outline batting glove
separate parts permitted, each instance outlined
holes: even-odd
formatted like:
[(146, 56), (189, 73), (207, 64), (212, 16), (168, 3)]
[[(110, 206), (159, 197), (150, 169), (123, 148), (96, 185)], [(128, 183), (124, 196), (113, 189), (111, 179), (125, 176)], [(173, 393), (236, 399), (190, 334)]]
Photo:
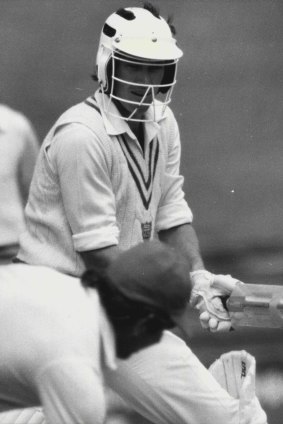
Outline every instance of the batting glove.
[(255, 384), (255, 378), (256, 362), (254, 357), (245, 351), (234, 351), (223, 354), (209, 367), (209, 371), (222, 387), (224, 389), (229, 393), (229, 395), (238, 401), (239, 409), (239, 424), (267, 424), (267, 418), (265, 413), (262, 408), (256, 395)]
[(212, 332), (221, 331), (227, 331), (231, 330), (231, 320), (228, 312), (223, 303), (223, 299), (230, 296), (238, 280), (231, 277), (231, 275), (216, 275), (204, 270), (198, 270), (190, 273), (193, 286), (190, 299), (190, 305), (200, 311), (199, 319), (202, 327)]

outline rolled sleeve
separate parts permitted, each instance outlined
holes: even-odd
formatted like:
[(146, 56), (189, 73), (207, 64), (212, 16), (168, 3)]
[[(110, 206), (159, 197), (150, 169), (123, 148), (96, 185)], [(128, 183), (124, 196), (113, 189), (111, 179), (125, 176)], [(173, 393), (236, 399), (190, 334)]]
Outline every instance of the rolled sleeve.
[(95, 248), (98, 249), (113, 245), (117, 245), (118, 243), (119, 231), (116, 225), (112, 225), (114, 226), (109, 226), (105, 228), (92, 230), (92, 231), (82, 233), (73, 235), (73, 240), (74, 246), (76, 251), (80, 252), (81, 251), (86, 251), (94, 249), (94, 239), (95, 241)]
[(119, 231), (116, 220), (116, 206), (110, 176), (109, 151), (109, 146), (105, 145), (90, 129), (79, 124), (70, 124), (61, 129), (55, 137), (51, 150), (51, 154), (57, 173), (66, 217), (71, 229), (74, 246), (77, 251), (84, 251), (96, 249), (110, 245), (118, 244)]
[(187, 204), (185, 200), (182, 202), (180, 202), (163, 206), (158, 209), (157, 221), (157, 225), (156, 227), (157, 231), (165, 230), (181, 225), (188, 223), (191, 223), (193, 219), (193, 215), (191, 210)]

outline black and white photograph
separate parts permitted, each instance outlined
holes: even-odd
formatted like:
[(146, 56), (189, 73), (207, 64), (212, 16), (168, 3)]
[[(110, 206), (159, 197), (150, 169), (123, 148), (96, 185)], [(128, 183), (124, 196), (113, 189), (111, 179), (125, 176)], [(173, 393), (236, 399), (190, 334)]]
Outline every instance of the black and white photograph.
[(283, 2), (279, 0), (0, 0), (0, 424), (282, 424), (283, 411)]

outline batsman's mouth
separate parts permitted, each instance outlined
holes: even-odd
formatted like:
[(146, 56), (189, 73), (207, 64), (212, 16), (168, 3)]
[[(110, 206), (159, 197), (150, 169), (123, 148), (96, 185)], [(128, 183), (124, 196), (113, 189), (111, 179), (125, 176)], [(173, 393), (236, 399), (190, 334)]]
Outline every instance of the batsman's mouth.
[(144, 96), (145, 93), (135, 92), (134, 91), (130, 93), (134, 96), (134, 97), (139, 99), (140, 102), (142, 100), (147, 103), (151, 103), (153, 100), (152, 96), (153, 95), (149, 94), (145, 97)]

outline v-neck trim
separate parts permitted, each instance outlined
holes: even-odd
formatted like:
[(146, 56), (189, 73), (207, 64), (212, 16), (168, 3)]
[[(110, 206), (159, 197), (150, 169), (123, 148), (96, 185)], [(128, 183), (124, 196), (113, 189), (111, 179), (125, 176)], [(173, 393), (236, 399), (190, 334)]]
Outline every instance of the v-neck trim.
[(126, 138), (124, 134), (118, 137), (119, 143), (121, 148), (128, 165), (128, 168), (137, 188), (146, 211), (149, 207), (152, 195), (153, 187), (153, 183), (156, 171), (159, 154), (159, 142), (157, 137), (153, 140), (148, 149), (145, 156), (139, 157), (136, 154), (137, 150), (133, 148), (132, 144)]

